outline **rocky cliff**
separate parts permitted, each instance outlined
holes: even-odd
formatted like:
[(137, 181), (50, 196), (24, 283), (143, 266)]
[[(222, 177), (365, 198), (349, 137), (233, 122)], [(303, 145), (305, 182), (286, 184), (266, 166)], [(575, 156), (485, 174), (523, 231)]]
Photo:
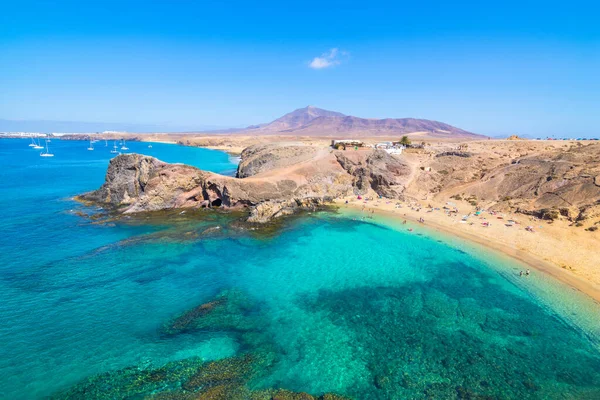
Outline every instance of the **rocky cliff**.
[(241, 155), (241, 160), (238, 166), (237, 175), (238, 178), (245, 178), (256, 175), (263, 172), (286, 167), (313, 159), (319, 150), (315, 147), (292, 143), (274, 143), (272, 144), (256, 145), (245, 148)]
[(365, 193), (370, 188), (382, 196), (399, 198), (404, 188), (404, 180), (410, 171), (402, 162), (382, 151), (369, 151), (355, 152), (346, 156), (340, 152), (297, 146), (283, 147), (278, 146), (252, 149), (244, 152), (238, 173), (243, 179), (223, 176), (180, 164), (169, 164), (152, 157), (135, 154), (120, 155), (111, 160), (104, 183), (99, 189), (79, 196), (81, 200), (110, 206), (123, 213), (128, 213), (179, 208), (221, 207), (228, 208), (248, 208), (250, 212), (249, 221), (261, 223), (280, 216), (290, 214), (301, 208), (311, 208), (354, 193)]
[(366, 194), (370, 188), (380, 195), (389, 198), (401, 198), (409, 179), (410, 175), (410, 168), (404, 163), (397, 158), (381, 150), (376, 150), (364, 157), (361, 153), (336, 151), (336, 157), (341, 166), (353, 177), (354, 194)]
[(565, 218), (574, 222), (600, 216), (600, 143), (562, 143), (550, 145), (533, 141), (508, 141), (485, 143), (468, 152), (460, 151), (447, 151), (439, 153), (434, 157), (425, 159), (424, 166), (430, 167), (432, 171), (419, 171), (408, 192), (418, 188), (425, 189), (438, 194), (438, 198), (461, 197), (483, 206), (501, 211), (515, 211), (548, 219)]

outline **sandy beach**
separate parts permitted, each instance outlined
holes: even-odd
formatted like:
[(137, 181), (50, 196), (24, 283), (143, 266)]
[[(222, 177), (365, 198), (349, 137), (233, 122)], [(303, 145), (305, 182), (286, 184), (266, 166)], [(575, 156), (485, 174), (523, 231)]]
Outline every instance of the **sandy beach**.
[[(400, 223), (407, 221), (406, 229), (417, 229), (422, 226), (432, 229), (478, 244), (516, 259), (528, 265), (534, 270), (549, 274), (560, 281), (600, 302), (600, 272), (598, 268), (600, 242), (597, 237), (581, 229), (571, 227), (564, 221), (555, 221), (551, 224), (522, 214), (497, 213), (493, 215), (485, 210), (479, 215), (475, 215), (475, 208), (465, 202), (450, 200), (443, 204), (427, 201), (417, 202), (408, 202), (372, 197), (367, 201), (354, 196), (336, 201), (337, 205), (353, 209), (364, 214), (393, 219)], [(447, 213), (444, 207), (453, 210), (456, 206), (458, 213)], [(533, 227), (533, 232), (526, 230), (527, 225)], [(461, 222), (464, 216), (469, 215), (465, 222)], [(424, 223), (418, 223), (420, 218), (424, 218)], [(487, 226), (482, 225), (487, 222)]]

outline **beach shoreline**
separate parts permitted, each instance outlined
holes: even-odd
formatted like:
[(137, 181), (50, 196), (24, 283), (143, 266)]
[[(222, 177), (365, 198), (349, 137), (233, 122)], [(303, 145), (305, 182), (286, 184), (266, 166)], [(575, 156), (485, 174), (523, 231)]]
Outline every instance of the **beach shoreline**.
[[(365, 203), (362, 201), (358, 202), (355, 197), (335, 201), (336, 205), (356, 211), (360, 215), (364, 205), (365, 214), (374, 216), (373, 221), (377, 223), (379, 218), (391, 218), (395, 224), (401, 225), (404, 220), (411, 223), (406, 229), (413, 229), (417, 226), (465, 241), (469, 244), (476, 244), (516, 260), (528, 266), (533, 270), (538, 271), (550, 276), (556, 280), (589, 297), (600, 306), (600, 287), (595, 280), (589, 279), (542, 257), (529, 249), (525, 242), (518, 248), (502, 241), (502, 235), (489, 234), (481, 235), (458, 228), (466, 225), (456, 225), (456, 221), (452, 220), (445, 221), (439, 218), (431, 218), (432, 214), (413, 210), (404, 203), (403, 207), (397, 209), (386, 207), (387, 204), (378, 204), (373, 201)], [(420, 223), (419, 218), (425, 218), (425, 223)], [(400, 229), (400, 225), (393, 227)], [(538, 240), (547, 239), (542, 237)], [(536, 231), (535, 235), (540, 235)]]

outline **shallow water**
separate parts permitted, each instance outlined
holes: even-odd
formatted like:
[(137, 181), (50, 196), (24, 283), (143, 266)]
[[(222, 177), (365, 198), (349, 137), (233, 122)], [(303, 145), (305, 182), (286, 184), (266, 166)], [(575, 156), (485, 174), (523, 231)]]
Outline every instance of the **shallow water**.
[[(195, 370), (188, 364), (248, 354), (261, 355), (252, 365), (252, 375), (234, 383), (251, 389), (282, 388), (316, 394), (334, 392), (359, 399), (434, 398), (598, 398), (600, 394), (600, 356), (589, 314), (599, 310), (593, 303), (553, 281), (537, 280), (531, 286), (515, 279), (505, 264), (511, 262), (478, 249), (446, 244), (445, 239), (424, 231), (421, 237), (383, 224), (355, 221), (343, 214), (318, 213), (286, 221), (275, 234), (263, 235), (238, 222), (237, 216), (204, 211), (166, 214), (139, 221), (125, 219), (108, 224), (94, 222), (71, 213), (82, 208), (68, 197), (101, 185), (108, 158), (87, 161), (72, 142), (65, 143), (63, 163), (59, 157), (49, 163), (27, 156), (26, 141), (0, 141), (1, 203), (5, 210), (0, 245), (0, 336), (4, 354), (0, 359), (0, 397), (15, 399), (39, 398), (63, 391), (96, 374), (133, 366), (140, 368), (97, 378), (87, 385), (85, 393), (100, 389), (109, 398), (150, 395), (165, 390), (198, 390), (189, 374), (177, 372)], [(201, 152), (202, 167), (219, 171), (235, 168), (221, 152), (213, 165), (207, 149), (187, 149)], [(140, 371), (161, 371), (133, 387), (125, 378)], [(173, 146), (165, 149), (176, 162), (180, 147)], [(177, 375), (167, 382), (165, 371)], [(62, 143), (53, 142), (57, 156)], [(161, 160), (160, 145), (152, 146)]]

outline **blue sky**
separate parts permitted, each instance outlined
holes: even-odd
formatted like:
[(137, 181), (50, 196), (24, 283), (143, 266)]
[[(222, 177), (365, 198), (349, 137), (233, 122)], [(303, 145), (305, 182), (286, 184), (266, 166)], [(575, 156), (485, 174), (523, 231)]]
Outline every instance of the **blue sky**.
[(7, 119), (119, 122), (185, 127), (206, 126), (240, 126), (269, 121), (287, 112), (309, 104), (362, 117), (412, 117), (434, 119), (482, 134), (579, 135), (600, 133), (600, 5), (574, 1), (562, 3), (522, 1), (486, 2), (353, 2), (345, 1), (262, 2), (172, 1), (3, 1), (0, 25), (0, 118)]

